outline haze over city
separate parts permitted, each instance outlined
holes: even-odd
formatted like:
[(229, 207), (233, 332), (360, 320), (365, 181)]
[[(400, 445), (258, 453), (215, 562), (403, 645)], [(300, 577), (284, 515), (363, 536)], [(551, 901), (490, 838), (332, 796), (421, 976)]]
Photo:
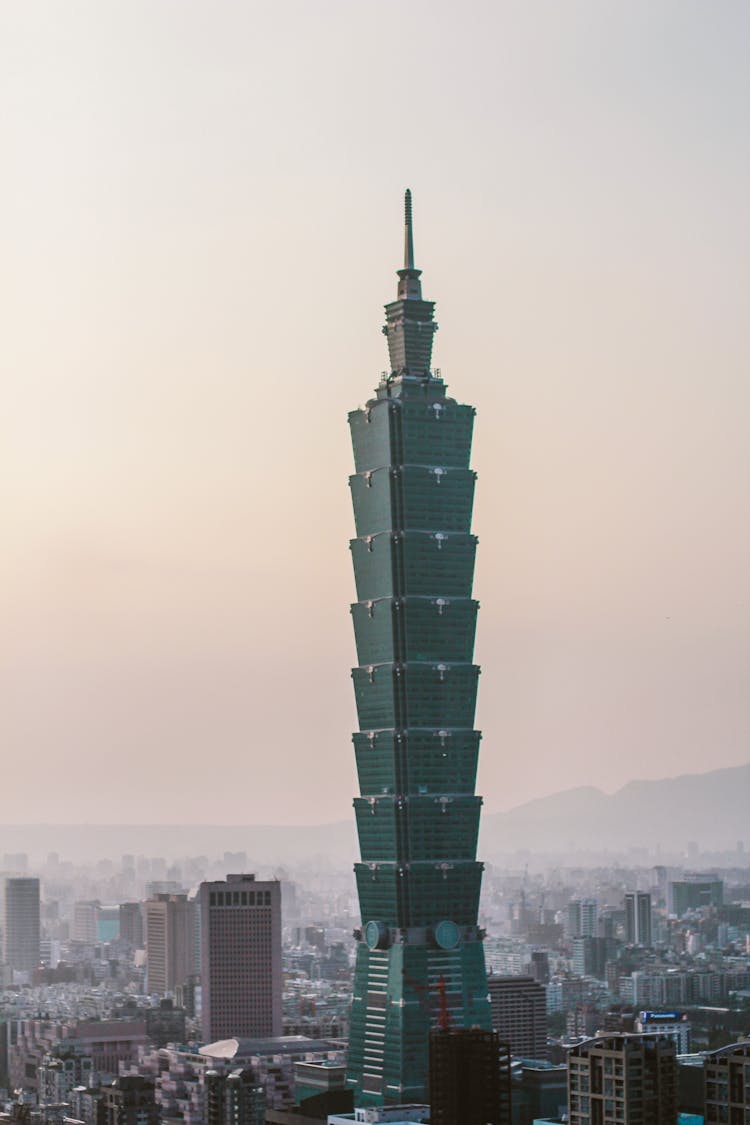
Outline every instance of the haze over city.
[(355, 598), (348, 541), (354, 533), (347, 479), (353, 468), (346, 413), (365, 401), (389, 361), (380, 328), (402, 262), (402, 190), (414, 190), (416, 256), (426, 297), (437, 302), (434, 362), (459, 401), (475, 404), (477, 660), (482, 666), (477, 723), (484, 733), (477, 789), (489, 813), (583, 783), (611, 791), (630, 781), (743, 765), (750, 755), (749, 406), (750, 154), (747, 132), (749, 8), (741, 3), (423, 3), (91, 3), (5, 3), (0, 10), (2, 297), (4, 313), (0, 431), (0, 724), (5, 822), (314, 823), (347, 819), (356, 783), (349, 733), (356, 725), (349, 669), (356, 662), (348, 605)]
[(0, 5), (1, 303), (0, 538), (0, 1125), (750, 1125), (750, 303), (750, 8), (734, 0), (513, 0), (345, 2), (341, 0), (10, 0)]

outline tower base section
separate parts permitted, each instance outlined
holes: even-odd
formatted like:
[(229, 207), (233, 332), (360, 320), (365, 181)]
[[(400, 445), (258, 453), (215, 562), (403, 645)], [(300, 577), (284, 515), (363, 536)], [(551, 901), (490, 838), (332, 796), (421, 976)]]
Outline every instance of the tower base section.
[(426, 944), (397, 943), (385, 949), (371, 949), (363, 940), (358, 943), (347, 1069), (347, 1084), (354, 1089), (356, 1106), (424, 1102), (428, 1096), (429, 1078), (429, 1030), (447, 1021), (450, 1027), (492, 1028), (487, 986), (483, 944), (478, 940), (463, 942), (451, 949), (436, 948)]

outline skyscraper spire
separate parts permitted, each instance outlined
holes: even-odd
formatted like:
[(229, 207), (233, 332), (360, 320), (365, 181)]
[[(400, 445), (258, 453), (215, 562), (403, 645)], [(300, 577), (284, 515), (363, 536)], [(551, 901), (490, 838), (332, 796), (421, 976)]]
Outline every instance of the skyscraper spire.
[(433, 336), (438, 327), (433, 321), (434, 303), (422, 299), (421, 271), (414, 266), (412, 202), (411, 189), (406, 189), (404, 200), (404, 266), (398, 272), (397, 299), (386, 306), (387, 322), (383, 329), (388, 339), (392, 375), (409, 375), (421, 378), (429, 377)]
[(407, 188), (405, 194), (405, 237), (404, 260), (404, 268), (408, 270), (414, 270), (413, 222), (412, 217), (412, 199), (411, 190)]
[(430, 1029), (491, 1028), (482, 931), (477, 923), (482, 867), (475, 854), (482, 799), (474, 793), (480, 734), (473, 726), (479, 671), (472, 654), (478, 605), (471, 595), (476, 541), (470, 530), (475, 475), (469, 465), (474, 409), (448, 397), (440, 374), (429, 369), (434, 331), (433, 302), (423, 300), (413, 254), (411, 192), (405, 192), (405, 267), (399, 271), (398, 298), (386, 306), (386, 327), (391, 369), (365, 407), (349, 414), (356, 470), (350, 479), (356, 534), (350, 544), (358, 597), (351, 611), (358, 653), (353, 675), (359, 729), (353, 734), (360, 786), (354, 803), (362, 858), (355, 867), (362, 922), (358, 930), (346, 1083), (354, 1090), (356, 1106), (426, 1101), (428, 1085)]

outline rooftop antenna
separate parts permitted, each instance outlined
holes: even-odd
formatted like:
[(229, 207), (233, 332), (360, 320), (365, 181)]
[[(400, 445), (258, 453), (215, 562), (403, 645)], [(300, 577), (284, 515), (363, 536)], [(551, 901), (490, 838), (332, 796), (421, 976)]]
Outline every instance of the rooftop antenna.
[(407, 188), (405, 192), (405, 235), (404, 258), (404, 268), (410, 270), (414, 269), (413, 223), (412, 214), (412, 197), (411, 190)]

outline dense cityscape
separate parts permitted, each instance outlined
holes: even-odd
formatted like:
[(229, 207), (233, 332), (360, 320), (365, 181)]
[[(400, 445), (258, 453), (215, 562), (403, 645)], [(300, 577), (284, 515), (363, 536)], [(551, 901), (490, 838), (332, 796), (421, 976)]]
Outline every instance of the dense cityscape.
[(0, 0), (0, 397), (0, 1125), (750, 1125), (750, 1), (740, 0), (46, 0)]
[[(1, 1007), (3, 1119), (47, 1122), (224, 1121), (227, 1102), (238, 1098), (233, 1120), (301, 1123), (347, 1112), (346, 1059), (354, 969), (352, 932), (361, 922), (350, 872), (330, 865), (247, 874), (248, 856), (235, 853), (216, 857), (190, 856), (168, 863), (163, 858), (134, 855), (75, 864), (54, 853), (32, 864), (25, 854), (2, 856), (5, 898)], [(507, 1048), (512, 1122), (560, 1119), (568, 1106), (569, 1057), (585, 1058), (586, 1044), (625, 1033), (628, 1043), (663, 1037), (674, 1069), (674, 1106), (691, 1119), (724, 1122), (720, 1076), (734, 1057), (746, 1068), (750, 1043), (741, 1043), (750, 1028), (750, 880), (744, 852), (709, 871), (695, 847), (688, 866), (644, 866), (560, 867), (544, 872), (486, 869), (478, 922), (484, 931), (492, 1025)], [(226, 944), (201, 950), (200, 935), (221, 910), (215, 895), (256, 901), (251, 943), (237, 963)], [(232, 977), (231, 991), (225, 994), (211, 959)], [(206, 997), (208, 973), (217, 995)], [(438, 1012), (440, 996), (425, 999)]]
[(474, 410), (447, 397), (441, 373), (431, 367), (434, 304), (424, 300), (415, 261), (411, 193), (405, 196), (404, 257), (395, 301), (385, 306), (390, 365), (368, 405), (349, 415), (356, 463), (351, 485), (357, 535), (351, 542), (358, 599), (352, 608), (359, 665), (352, 672), (360, 726), (353, 739), (361, 790), (354, 802), (361, 858), (354, 866), (318, 860), (260, 870), (247, 851), (165, 857), (133, 853), (77, 863), (57, 852), (5, 854), (2, 861), (4, 897), (0, 1014), (0, 1120), (65, 1125), (248, 1123), (432, 1122), (436, 1125), (609, 1125), (746, 1125), (750, 1119), (750, 870), (743, 840), (730, 852), (706, 855), (694, 841), (676, 861), (651, 863), (626, 855), (575, 865), (516, 854), (495, 865), (476, 859), (481, 800), (474, 794), (480, 734), (473, 726), (479, 668), (472, 661), (478, 603), (471, 598), (477, 538), (470, 532), (475, 473), (469, 467)]

